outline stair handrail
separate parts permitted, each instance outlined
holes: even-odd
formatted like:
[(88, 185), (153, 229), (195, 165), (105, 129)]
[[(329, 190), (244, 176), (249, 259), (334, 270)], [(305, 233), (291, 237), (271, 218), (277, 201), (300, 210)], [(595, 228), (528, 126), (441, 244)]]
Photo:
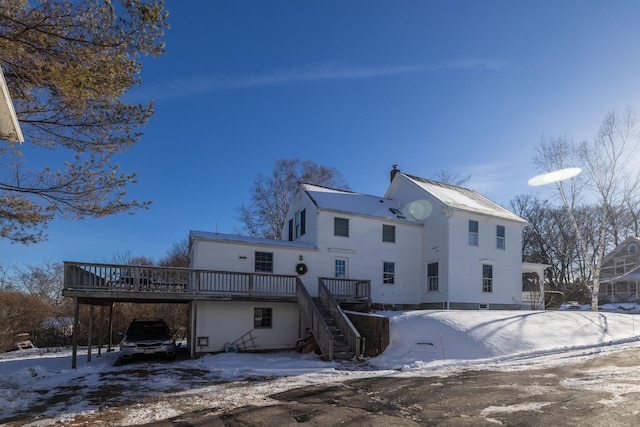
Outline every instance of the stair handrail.
[(331, 332), (325, 320), (301, 280), (297, 277), (296, 284), (296, 293), (299, 306), (307, 322), (311, 328), (312, 333), (325, 360), (328, 361), (333, 361), (333, 346), (335, 338)]
[(322, 302), (329, 310), (331, 317), (344, 336), (347, 343), (351, 348), (356, 358), (362, 357), (364, 353), (365, 337), (362, 337), (357, 329), (341, 308), (339, 304), (327, 287), (322, 278), (318, 278), (318, 294)]

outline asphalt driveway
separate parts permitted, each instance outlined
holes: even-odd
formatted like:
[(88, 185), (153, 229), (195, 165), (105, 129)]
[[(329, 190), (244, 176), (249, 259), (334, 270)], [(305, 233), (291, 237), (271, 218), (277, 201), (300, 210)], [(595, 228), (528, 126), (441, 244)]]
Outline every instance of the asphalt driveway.
[(470, 370), (446, 377), (394, 378), (370, 378), (326, 385), (318, 385), (291, 390), (270, 396), (281, 403), (276, 405), (259, 407), (249, 406), (235, 409), (221, 414), (215, 409), (188, 414), (150, 425), (165, 426), (290, 426), (303, 424), (313, 426), (346, 425), (371, 426), (546, 426), (637, 426), (640, 422), (640, 354), (636, 351), (625, 351), (593, 358), (585, 362), (549, 369), (535, 369), (512, 372)]

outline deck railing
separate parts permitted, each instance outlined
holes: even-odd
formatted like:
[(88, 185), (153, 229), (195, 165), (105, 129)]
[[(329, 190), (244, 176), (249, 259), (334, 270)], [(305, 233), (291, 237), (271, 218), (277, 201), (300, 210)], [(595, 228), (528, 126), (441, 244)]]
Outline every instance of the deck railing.
[(64, 289), (78, 291), (147, 292), (178, 294), (190, 293), (197, 294), (221, 294), (251, 296), (279, 296), (296, 297), (296, 276), (215, 271), (198, 269), (167, 267), (65, 262)]
[(344, 312), (324, 282), (324, 279), (319, 278), (318, 283), (318, 295), (324, 306), (329, 309), (331, 317), (344, 336), (347, 343), (350, 347), (356, 357), (360, 357), (364, 354), (365, 338), (361, 336), (358, 331)]
[(326, 278), (320, 278), (328, 290), (335, 298), (339, 300), (355, 301), (364, 300), (362, 301), (370, 300), (371, 296), (371, 284), (370, 280), (363, 280), (339, 278)]
[(319, 310), (305, 287), (301, 281), (297, 278), (297, 283), (296, 292), (299, 306), (306, 321), (310, 326), (319, 348), (325, 360), (329, 361), (333, 361), (333, 349), (334, 337)]

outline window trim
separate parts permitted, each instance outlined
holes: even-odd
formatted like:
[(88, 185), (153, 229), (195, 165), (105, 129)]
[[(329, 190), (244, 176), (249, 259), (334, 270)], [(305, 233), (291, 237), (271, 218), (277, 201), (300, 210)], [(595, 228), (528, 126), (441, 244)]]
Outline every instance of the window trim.
[(289, 219), (288, 224), (288, 240), (291, 241), (298, 239), (306, 233), (306, 208), (302, 209), (302, 210), (295, 212), (293, 216)]
[[(254, 329), (273, 329), (273, 307), (254, 307)], [(260, 317), (258, 317), (258, 310), (262, 310)], [(265, 316), (265, 313), (269, 314)], [(260, 320), (258, 323), (258, 318)]]
[(394, 225), (382, 224), (382, 241), (384, 242), (391, 243), (395, 243), (396, 241), (396, 226)]
[[(439, 292), (439, 263), (437, 262), (427, 263), (427, 292)], [(435, 264), (435, 276), (430, 276), (430, 267)]]
[[(255, 251), (254, 254), (254, 272), (259, 273), (273, 273), (274, 261), (274, 256), (273, 252)], [(259, 256), (266, 256), (267, 259), (259, 259)]]
[[(496, 248), (502, 250), (506, 250), (506, 227), (503, 225), (496, 225)], [(500, 235), (500, 230), (502, 230), (502, 235)]]
[[(337, 278), (347, 278), (348, 276), (348, 262), (347, 258), (334, 258), (334, 277)], [(343, 275), (339, 275), (338, 272), (339, 272), (338, 265), (340, 263), (342, 263), (342, 271)]]
[(387, 261), (383, 261), (383, 281), (382, 283), (386, 285), (395, 285), (395, 262)]
[[(479, 246), (479, 222), (476, 220), (468, 220), (468, 242), (469, 246)], [(476, 225), (473, 228), (472, 225)], [(475, 228), (475, 231), (472, 229)]]
[[(482, 264), (482, 293), (493, 293), (493, 264)], [(489, 273), (488, 275), (485, 273)]]
[[(349, 218), (338, 217), (334, 217), (334, 236), (343, 237), (349, 237)], [(339, 222), (344, 222), (340, 225)]]

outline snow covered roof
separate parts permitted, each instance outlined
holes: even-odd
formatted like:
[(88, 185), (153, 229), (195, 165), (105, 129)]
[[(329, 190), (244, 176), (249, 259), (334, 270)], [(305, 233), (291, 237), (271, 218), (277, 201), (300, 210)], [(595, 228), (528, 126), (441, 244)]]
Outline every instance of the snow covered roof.
[(241, 243), (265, 245), (288, 247), (292, 247), (304, 249), (315, 249), (315, 246), (295, 241), (279, 240), (262, 238), (258, 237), (227, 234), (213, 232), (209, 232), (190, 230), (190, 239), (201, 239), (215, 241), (220, 241)]
[(319, 209), (324, 209), (354, 214), (386, 219), (391, 221), (418, 224), (413, 218), (405, 215), (401, 212), (401, 207), (393, 200), (382, 197), (329, 188), (316, 185), (303, 183), (301, 187), (308, 195)]
[(476, 192), (472, 190), (422, 178), (402, 173), (402, 175), (447, 206), (451, 208), (475, 212), (526, 224), (525, 220), (507, 209), (495, 203)]

